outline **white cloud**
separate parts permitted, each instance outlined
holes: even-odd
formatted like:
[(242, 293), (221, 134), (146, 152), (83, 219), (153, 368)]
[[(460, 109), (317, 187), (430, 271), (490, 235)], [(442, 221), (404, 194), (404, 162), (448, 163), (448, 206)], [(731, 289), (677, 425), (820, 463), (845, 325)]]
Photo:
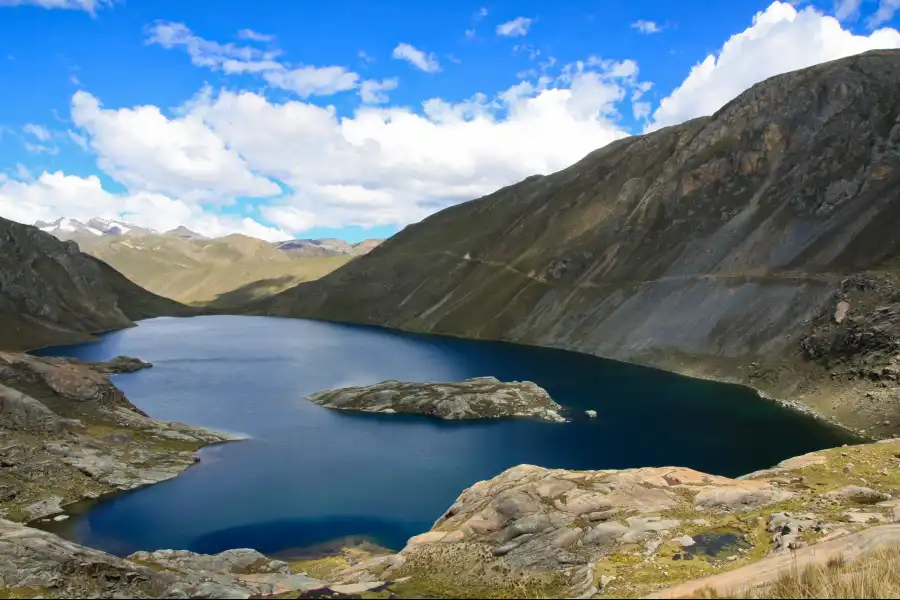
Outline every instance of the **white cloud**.
[(40, 144), (34, 144), (29, 142), (25, 142), (24, 146), (27, 151), (34, 154), (45, 154), (56, 155), (60, 149), (54, 146), (47, 146)]
[(38, 220), (52, 221), (62, 216), (85, 220), (97, 216), (121, 219), (162, 231), (184, 225), (208, 236), (218, 236), (236, 232), (272, 241), (281, 240), (290, 237), (285, 231), (265, 226), (251, 219), (211, 214), (194, 205), (160, 194), (141, 192), (130, 194), (113, 194), (103, 189), (101, 182), (96, 176), (80, 177), (57, 172), (43, 172), (36, 181), (20, 171), (15, 179), (0, 180), (0, 215), (18, 222), (31, 224)]
[(360, 108), (353, 117), (339, 117), (334, 109), (297, 101), (274, 103), (256, 93), (223, 91), (194, 104), (190, 114), (199, 119), (256, 172), (281, 181), (293, 190), (289, 195), (267, 201), (259, 208), (263, 217), (293, 233), (312, 226), (332, 227), (407, 224), (450, 204), (480, 196), (532, 174), (553, 172), (627, 133), (615, 124), (616, 106), (637, 83), (635, 62), (592, 60), (566, 68), (564, 76), (554, 81), (546, 76), (536, 83), (525, 81), (491, 98), (477, 94), (465, 102), (451, 103), (435, 98), (424, 103), (420, 114), (404, 108)]
[[(167, 49), (182, 48), (190, 55), (192, 64), (229, 74), (257, 74), (273, 86), (294, 92), (304, 98), (314, 95), (329, 95), (357, 88), (360, 84), (360, 78), (358, 74), (341, 66), (331, 66), (319, 67), (307, 65), (296, 67), (277, 60), (281, 53), (278, 49), (261, 50), (251, 46), (242, 46), (230, 43), (223, 44), (196, 36), (184, 23), (158, 21), (147, 28), (147, 43), (159, 45)], [(246, 37), (248, 30), (242, 30)]]
[(728, 39), (716, 55), (710, 55), (692, 68), (687, 78), (668, 97), (664, 98), (653, 114), (652, 124), (648, 125), (648, 130), (679, 123), (695, 117), (711, 114), (752, 85), (772, 76), (870, 50), (900, 47), (900, 32), (886, 27), (866, 35), (856, 35), (852, 31), (843, 29), (839, 21), (810, 6), (799, 11), (789, 3), (775, 1), (766, 10), (756, 14), (750, 27)]
[(37, 6), (48, 9), (79, 10), (94, 14), (98, 8), (110, 7), (118, 0), (0, 0), (0, 7), (9, 7), (29, 5)]
[(367, 104), (380, 104), (388, 102), (389, 98), (387, 92), (394, 89), (398, 86), (398, 78), (389, 78), (381, 81), (371, 80), (364, 81), (360, 88), (360, 96), (363, 102)]
[(373, 57), (369, 55), (365, 52), (366, 51), (361, 50), (358, 52), (358, 56), (362, 61), (363, 59), (364, 63), (368, 64), (377, 60)]
[(894, 15), (900, 8), (900, 0), (879, 0), (879, 5), (876, 11), (867, 21), (867, 27), (874, 28), (892, 19)]
[(480, 20), (484, 18), (488, 15), (488, 10), (486, 7), (482, 7), (475, 13), (474, 18), (476, 20)]
[(87, 135), (90, 146), (97, 154), (102, 169), (130, 188), (165, 193), (207, 201), (227, 202), (237, 196), (263, 196), (279, 194), (281, 190), (275, 183), (250, 171), (245, 162), (199, 119), (189, 114), (175, 119), (167, 119), (156, 106), (141, 106), (116, 110), (103, 108), (95, 97), (80, 90), (72, 98), (72, 120)]
[(275, 40), (275, 36), (273, 35), (257, 32), (251, 29), (243, 29), (238, 32), (237, 37), (240, 39), (263, 42), (270, 42)]
[(71, 141), (77, 145), (84, 150), (88, 150), (88, 145), (87, 141), (85, 137), (72, 130), (68, 130), (67, 134)]
[(476, 36), (476, 31), (473, 27), (472, 29), (466, 29), (465, 32), (465, 36), (470, 39), (474, 39)]
[(359, 84), (359, 75), (340, 66), (319, 67), (305, 66), (289, 70), (270, 70), (263, 74), (264, 79), (271, 84), (280, 88), (293, 91), (303, 98), (315, 95), (329, 95), (357, 88)]
[(43, 126), (34, 124), (26, 124), (23, 128), (24, 133), (34, 136), (38, 141), (45, 142), (51, 139), (51, 134), (47, 128)]
[(859, 10), (862, 0), (835, 0), (834, 14), (837, 19), (842, 20), (856, 19), (859, 15)]
[(405, 61), (417, 68), (428, 73), (432, 73), (440, 71), (440, 65), (434, 53), (427, 53), (412, 46), (406, 43), (399, 43), (394, 49), (392, 53), (393, 58)]
[(507, 37), (524, 36), (528, 33), (529, 29), (533, 22), (533, 19), (525, 17), (518, 17), (510, 21), (498, 25), (496, 29), (496, 33), (501, 36)]
[(662, 31), (663, 27), (659, 26), (656, 22), (647, 20), (639, 20), (631, 24), (631, 28), (637, 29), (640, 33), (645, 34), (649, 34), (658, 33)]
[(21, 163), (17, 163), (15, 173), (17, 178), (25, 181), (29, 181), (33, 180), (33, 176), (30, 171), (26, 166)]

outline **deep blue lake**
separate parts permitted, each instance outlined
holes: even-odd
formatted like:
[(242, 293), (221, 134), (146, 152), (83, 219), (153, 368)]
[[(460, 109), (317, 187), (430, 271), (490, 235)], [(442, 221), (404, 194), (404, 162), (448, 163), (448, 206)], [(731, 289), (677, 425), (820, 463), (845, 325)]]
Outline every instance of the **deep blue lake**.
[[(153, 362), (154, 368), (113, 378), (133, 403), (155, 417), (247, 434), (251, 439), (203, 449), (200, 463), (173, 480), (106, 499), (52, 528), (69, 539), (119, 554), (167, 547), (212, 552), (249, 546), (267, 553), (283, 553), (355, 535), (398, 550), (410, 536), (426, 531), (466, 487), (520, 463), (556, 468), (589, 469), (679, 465), (733, 477), (772, 465), (784, 458), (850, 441), (848, 434), (763, 400), (750, 390), (563, 351), (399, 333), (374, 328), (268, 317), (209, 316), (183, 319), (161, 318), (142, 322), (138, 327), (108, 334), (97, 342), (40, 352), (102, 361), (123, 353)], [(530, 380), (546, 388), (555, 400), (572, 411), (574, 422), (563, 424), (525, 420), (457, 423), (416, 416), (351, 414), (327, 410), (303, 399), (312, 392), (385, 380), (452, 381), (491, 374), (502, 380)], [(598, 411), (594, 421), (582, 415), (586, 408)]]

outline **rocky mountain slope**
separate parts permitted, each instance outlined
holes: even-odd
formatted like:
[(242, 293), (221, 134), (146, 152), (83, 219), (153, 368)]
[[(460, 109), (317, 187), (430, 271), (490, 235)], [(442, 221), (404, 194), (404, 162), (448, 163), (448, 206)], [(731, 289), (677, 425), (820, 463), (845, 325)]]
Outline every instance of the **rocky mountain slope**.
[(341, 254), (314, 256), (282, 250), (262, 240), (238, 234), (212, 239), (192, 236), (190, 232), (181, 231), (176, 234), (131, 235), (79, 238), (79, 244), (84, 251), (106, 262), (145, 288), (158, 294), (184, 303), (222, 308), (267, 296), (287, 289), (299, 283), (320, 277), (346, 263), (352, 256)]
[[(532, 177), (480, 199), (449, 208), (399, 232), (370, 253), (315, 282), (305, 283), (249, 310), (263, 313), (375, 324), (400, 329), (477, 338), (499, 339), (576, 350), (710, 377), (748, 383), (774, 395), (796, 399), (841, 422), (887, 434), (900, 425), (900, 395), (894, 362), (900, 352), (900, 275), (900, 59), (899, 51), (875, 51), (779, 76), (757, 84), (711, 116), (611, 143), (557, 174)], [(837, 324), (836, 311), (844, 300), (850, 303)]]
[(151, 293), (134, 284), (105, 263), (80, 251), (74, 241), (63, 242), (35, 227), (19, 224), (0, 217), (0, 336), (0, 349), (21, 349), (90, 339), (92, 333), (131, 326), (134, 320), (155, 316), (191, 314), (191, 310), (178, 303)]

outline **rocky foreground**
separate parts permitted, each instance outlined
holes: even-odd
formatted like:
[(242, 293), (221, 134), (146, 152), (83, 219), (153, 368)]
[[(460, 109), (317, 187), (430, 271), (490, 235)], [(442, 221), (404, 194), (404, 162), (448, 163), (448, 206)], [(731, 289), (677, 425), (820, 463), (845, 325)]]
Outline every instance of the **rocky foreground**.
[(368, 386), (351, 387), (317, 393), (307, 397), (310, 401), (331, 409), (380, 413), (384, 414), (401, 413), (421, 414), (451, 420), (493, 419), (511, 417), (528, 417), (557, 422), (565, 422), (565, 418), (559, 414), (563, 408), (555, 402), (543, 388), (531, 382), (502, 382), (493, 377), (477, 377), (454, 383), (414, 383), (394, 381), (387, 381)]
[[(900, 542), (900, 513), (900, 439), (880, 443), (832, 449), (786, 460), (773, 468), (733, 480), (676, 467), (594, 471), (567, 471), (520, 465), (465, 490), (429, 532), (413, 537), (399, 554), (380, 557), (329, 575), (328, 580), (341, 584), (364, 583), (376, 589), (385, 586), (400, 597), (639, 597), (651, 594), (683, 598), (708, 587), (722, 596), (772, 581), (778, 573), (802, 560), (824, 560), (833, 554), (852, 557), (859, 549)], [(692, 581), (666, 593), (667, 587)]]

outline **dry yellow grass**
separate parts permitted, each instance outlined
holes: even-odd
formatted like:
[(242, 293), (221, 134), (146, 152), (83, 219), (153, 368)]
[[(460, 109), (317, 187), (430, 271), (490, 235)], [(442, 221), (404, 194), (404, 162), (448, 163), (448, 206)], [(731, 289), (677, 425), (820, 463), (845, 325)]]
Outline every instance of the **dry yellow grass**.
[(900, 598), (900, 546), (892, 546), (873, 551), (850, 563), (835, 559), (822, 566), (816, 565), (801, 569), (793, 569), (785, 573), (773, 584), (746, 592), (740, 597), (747, 598), (798, 599), (829, 598), (867, 599), (872, 598)]
[(224, 308), (237, 305), (277, 293), (303, 282), (320, 278), (346, 263), (352, 256), (308, 257), (284, 252), (263, 241), (240, 235), (232, 235), (212, 240), (188, 239), (158, 235), (128, 235), (115, 237), (79, 240), (82, 250), (105, 261), (137, 284), (157, 294), (186, 304)]

